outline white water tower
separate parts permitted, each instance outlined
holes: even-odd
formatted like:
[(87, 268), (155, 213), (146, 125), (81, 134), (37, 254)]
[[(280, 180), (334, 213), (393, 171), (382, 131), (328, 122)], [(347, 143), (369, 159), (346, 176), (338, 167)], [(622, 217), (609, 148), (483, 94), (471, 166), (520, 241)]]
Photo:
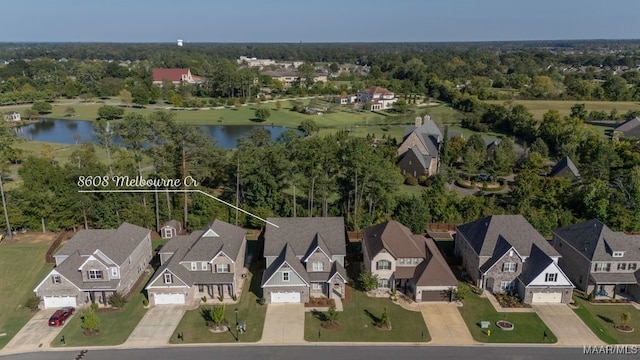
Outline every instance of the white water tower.
[(184, 46), (183, 45), (183, 40), (181, 39), (177, 39), (177, 45), (180, 47)]

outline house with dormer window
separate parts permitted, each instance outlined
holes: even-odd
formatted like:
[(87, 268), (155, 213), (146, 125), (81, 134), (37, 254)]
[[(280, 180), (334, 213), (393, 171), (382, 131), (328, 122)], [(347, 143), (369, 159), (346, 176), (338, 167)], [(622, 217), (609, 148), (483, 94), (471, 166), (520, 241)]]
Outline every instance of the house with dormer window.
[(463, 268), (479, 288), (494, 293), (512, 293), (521, 298), (524, 303), (570, 303), (574, 286), (559, 266), (558, 262), (561, 256), (533, 227), (522, 215), (494, 215), (458, 226), (455, 238), (455, 254), (462, 258)]
[(593, 294), (597, 298), (613, 298), (620, 297), (640, 299), (640, 235), (631, 235), (620, 232), (612, 231), (609, 227), (598, 220), (593, 219), (581, 223), (563, 227), (553, 230), (553, 246), (562, 256), (560, 266), (567, 274), (579, 290)]
[(149, 230), (129, 223), (124, 223), (117, 229), (101, 229), (81, 230), (54, 254), (55, 266), (33, 291), (42, 299), (42, 308), (55, 308), (67, 306), (77, 307), (85, 304), (94, 303), (107, 306), (109, 297), (116, 292), (124, 295), (128, 294), (140, 277), (144, 275), (144, 271), (152, 257), (151, 235)]
[(268, 221), (279, 226), (267, 225), (262, 235), (264, 242), (264, 255), (266, 263), (266, 268), (263, 274), (262, 283), (263, 296), (268, 303), (293, 303), (308, 302), (311, 297), (335, 297), (344, 298), (347, 279), (344, 263), (346, 254), (346, 233), (343, 217), (318, 217), (314, 218), (302, 217), (300, 218), (270, 218)]
[(178, 235), (171, 238), (161, 249), (158, 253), (161, 265), (146, 287), (149, 297), (149, 305), (178, 304), (183, 304), (203, 298), (212, 299), (222, 298), (231, 299), (235, 296), (240, 297), (241, 283), (246, 276), (245, 260), (246, 244), (246, 230), (217, 219), (199, 231), (195, 231), (188, 235)]

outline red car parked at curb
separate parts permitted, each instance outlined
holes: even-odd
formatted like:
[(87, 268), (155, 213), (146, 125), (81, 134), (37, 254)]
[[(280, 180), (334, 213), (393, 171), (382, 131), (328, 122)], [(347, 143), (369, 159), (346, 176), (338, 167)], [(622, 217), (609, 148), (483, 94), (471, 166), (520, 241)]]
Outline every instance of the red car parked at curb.
[(66, 320), (74, 313), (75, 309), (76, 308), (70, 307), (65, 307), (56, 311), (50, 318), (48, 324), (50, 326), (59, 326), (64, 325)]

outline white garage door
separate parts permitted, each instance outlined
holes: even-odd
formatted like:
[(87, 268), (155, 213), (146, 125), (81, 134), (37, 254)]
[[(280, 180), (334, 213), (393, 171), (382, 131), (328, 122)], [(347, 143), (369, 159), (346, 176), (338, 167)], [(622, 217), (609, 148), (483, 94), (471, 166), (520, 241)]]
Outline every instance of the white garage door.
[(167, 304), (185, 304), (185, 295), (183, 294), (174, 293), (170, 294), (154, 294), (155, 302), (156, 305)]
[(272, 292), (271, 295), (271, 303), (300, 303), (300, 293), (298, 292)]
[(45, 308), (56, 308), (69, 306), (76, 307), (76, 296), (44, 296), (43, 299)]
[(535, 293), (534, 295), (533, 293), (532, 303), (561, 303), (562, 301), (562, 293)]

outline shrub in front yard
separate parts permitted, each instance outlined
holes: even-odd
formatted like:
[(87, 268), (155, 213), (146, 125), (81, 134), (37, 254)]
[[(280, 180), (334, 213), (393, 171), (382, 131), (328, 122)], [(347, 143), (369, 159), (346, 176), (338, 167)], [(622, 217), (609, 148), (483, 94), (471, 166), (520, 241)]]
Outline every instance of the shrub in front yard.
[(120, 293), (118, 292), (114, 292), (108, 299), (108, 303), (113, 307), (118, 308), (122, 308), (127, 302), (126, 298)]
[(40, 297), (33, 295), (25, 302), (24, 306), (32, 311), (37, 311), (39, 307), (40, 301), (41, 301)]

